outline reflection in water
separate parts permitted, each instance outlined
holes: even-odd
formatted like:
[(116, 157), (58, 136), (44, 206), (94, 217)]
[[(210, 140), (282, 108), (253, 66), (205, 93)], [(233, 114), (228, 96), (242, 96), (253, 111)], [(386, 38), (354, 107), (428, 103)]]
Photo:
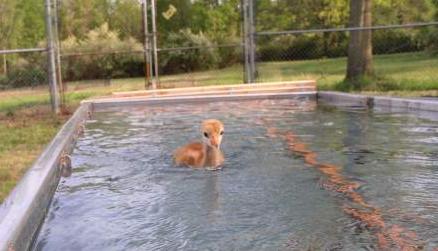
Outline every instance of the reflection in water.
[(215, 215), (217, 211), (219, 208), (219, 199), (220, 192), (219, 194), (218, 173), (214, 172), (206, 178), (205, 183), (205, 189), (203, 195), (206, 202), (206, 207), (208, 218), (210, 222), (210, 223), (215, 221)]
[[(62, 180), (55, 195), (49, 212), (33, 250), (303, 250), (433, 250), (438, 247), (438, 199), (437, 143), (423, 139), (436, 137), (437, 123), (402, 114), (388, 115), (374, 114), (358, 110), (330, 110), (305, 100), (261, 100), (255, 101), (184, 105), (163, 107), (140, 107), (97, 113), (87, 124), (84, 136), (79, 141), (72, 155), (73, 172), (71, 177)], [(175, 147), (198, 137), (199, 121), (211, 117), (223, 120), (227, 129), (223, 144), (226, 161), (223, 169), (217, 172), (172, 167), (171, 154)]]

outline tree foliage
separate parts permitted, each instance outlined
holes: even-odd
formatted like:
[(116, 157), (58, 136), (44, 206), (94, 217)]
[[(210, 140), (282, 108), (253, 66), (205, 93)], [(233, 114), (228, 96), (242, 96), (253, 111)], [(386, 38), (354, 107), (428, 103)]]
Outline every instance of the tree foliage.
[(0, 0), (0, 48), (4, 49), (8, 48), (31, 47), (35, 47), (40, 40), (44, 39), (45, 35), (44, 14), (44, 1), (20, 0)]
[(171, 73), (184, 72), (196, 70), (202, 70), (211, 68), (217, 65), (219, 61), (219, 56), (217, 50), (213, 48), (210, 40), (201, 32), (198, 34), (193, 33), (190, 29), (179, 30), (179, 33), (170, 33), (167, 43), (167, 47), (171, 48), (178, 47), (205, 47), (203, 48), (196, 48), (185, 51), (177, 50), (173, 50), (163, 53), (160, 61), (162, 68), (165, 73)]
[[(109, 30), (109, 24), (105, 23), (100, 26), (86, 33), (85, 38), (79, 38), (71, 36), (61, 42), (64, 51), (68, 56), (71, 52), (71, 56), (65, 57), (63, 67), (63, 75), (66, 80), (90, 79), (103, 78), (107, 79), (115, 77), (130, 77), (142, 74), (142, 65), (143, 65), (141, 49), (142, 45), (133, 38), (129, 37), (121, 39), (117, 32)], [(134, 53), (125, 53), (130, 51)]]
[[(157, 2), (158, 18), (157, 22), (160, 35), (160, 41), (164, 44), (169, 35), (184, 29), (189, 29), (195, 33), (203, 32), (212, 42), (221, 42), (230, 37), (239, 37), (241, 28), (240, 19), (240, 0), (161, 0)], [(140, 41), (142, 40), (141, 10), (140, 1), (136, 0), (61, 0), (60, 5), (60, 24), (61, 40), (71, 36), (82, 38), (86, 36), (87, 32), (107, 23), (110, 30), (116, 30), (121, 38), (132, 37)], [(349, 0), (256, 0), (256, 9), (257, 29), (260, 31), (339, 27), (348, 26)], [(44, 0), (0, 0), (0, 47), (4, 48), (27, 47), (34, 46), (43, 39), (45, 34), (44, 15)], [(375, 0), (373, 6), (373, 25), (408, 23), (426, 21), (430, 21), (437, 18), (436, 13), (437, 5), (436, 0)], [(178, 11), (169, 20), (161, 14), (166, 11), (172, 4)]]

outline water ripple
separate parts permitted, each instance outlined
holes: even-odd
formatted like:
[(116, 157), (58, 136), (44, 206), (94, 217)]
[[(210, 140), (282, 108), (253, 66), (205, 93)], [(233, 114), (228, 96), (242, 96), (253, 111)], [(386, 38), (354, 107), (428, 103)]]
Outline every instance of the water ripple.
[[(78, 142), (73, 154), (73, 175), (61, 181), (33, 250), (322, 250), (376, 250), (378, 246), (375, 230), (369, 228), (361, 221), (344, 212), (343, 205), (350, 203), (342, 194), (330, 192), (330, 178), (306, 163), (303, 158), (289, 151), (287, 143), (274, 135), (266, 135), (266, 121), (283, 131), (293, 131), (315, 153), (319, 162), (336, 165), (341, 175), (357, 186), (356, 192), (379, 212), (386, 224), (385, 233), (394, 234), (400, 229), (405, 229), (423, 243), (425, 251), (438, 248), (438, 143), (436, 123), (403, 114), (388, 114), (370, 113), (362, 109), (349, 109), (335, 110), (325, 107), (317, 107), (314, 102), (303, 100), (260, 100), (256, 101), (182, 105), (165, 107), (152, 107), (118, 108), (95, 114), (87, 124), (85, 134)], [(170, 158), (174, 149), (190, 140), (198, 138), (200, 121), (213, 117), (223, 120), (226, 128), (223, 145), (226, 161), (223, 169), (215, 172), (174, 167)]]

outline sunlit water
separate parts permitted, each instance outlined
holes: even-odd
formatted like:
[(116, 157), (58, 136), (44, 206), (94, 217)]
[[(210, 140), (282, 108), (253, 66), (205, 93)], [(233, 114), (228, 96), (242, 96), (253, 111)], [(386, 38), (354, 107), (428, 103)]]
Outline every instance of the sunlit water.
[[(338, 110), (314, 105), (313, 101), (275, 100), (256, 101), (217, 103), (160, 107), (126, 108), (94, 114), (92, 120), (87, 122), (85, 134), (79, 141), (72, 155), (74, 169), (72, 176), (61, 180), (44, 224), (34, 246), (35, 250), (301, 250), (373, 250), (382, 248), (379, 233), (385, 233), (389, 248), (398, 249), (391, 231), (399, 229), (401, 239), (414, 240), (416, 247), (431, 251), (438, 246), (438, 122), (401, 114), (379, 114), (357, 109)], [(224, 168), (218, 171), (206, 171), (172, 166), (171, 154), (175, 148), (200, 137), (199, 124), (205, 118), (219, 118), (225, 123), (225, 132), (222, 148), (226, 157)], [(346, 180), (361, 184), (354, 192), (363, 197), (383, 219), (385, 226), (380, 230), (345, 212), (344, 206), (359, 207), (346, 196), (324, 185), (330, 178), (288, 148), (286, 141), (275, 133), (266, 133), (273, 128), (278, 132), (292, 132), (316, 154), (318, 161), (339, 166), (339, 174)]]

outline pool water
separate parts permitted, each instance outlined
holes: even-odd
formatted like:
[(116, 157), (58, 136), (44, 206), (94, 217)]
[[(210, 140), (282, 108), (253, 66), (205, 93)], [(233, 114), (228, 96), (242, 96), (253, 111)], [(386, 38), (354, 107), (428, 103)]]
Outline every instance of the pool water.
[[(132, 107), (95, 113), (87, 123), (84, 136), (79, 140), (72, 155), (73, 173), (70, 178), (62, 178), (33, 249), (38, 250), (374, 250), (436, 250), (438, 246), (438, 122), (400, 113), (385, 114), (358, 109), (335, 109), (318, 105), (313, 100), (267, 100), (179, 105), (160, 107)], [(222, 148), (226, 158), (223, 169), (216, 171), (197, 170), (172, 166), (172, 153), (177, 147), (200, 137), (199, 126), (201, 121), (208, 118), (218, 118), (226, 125)]]

